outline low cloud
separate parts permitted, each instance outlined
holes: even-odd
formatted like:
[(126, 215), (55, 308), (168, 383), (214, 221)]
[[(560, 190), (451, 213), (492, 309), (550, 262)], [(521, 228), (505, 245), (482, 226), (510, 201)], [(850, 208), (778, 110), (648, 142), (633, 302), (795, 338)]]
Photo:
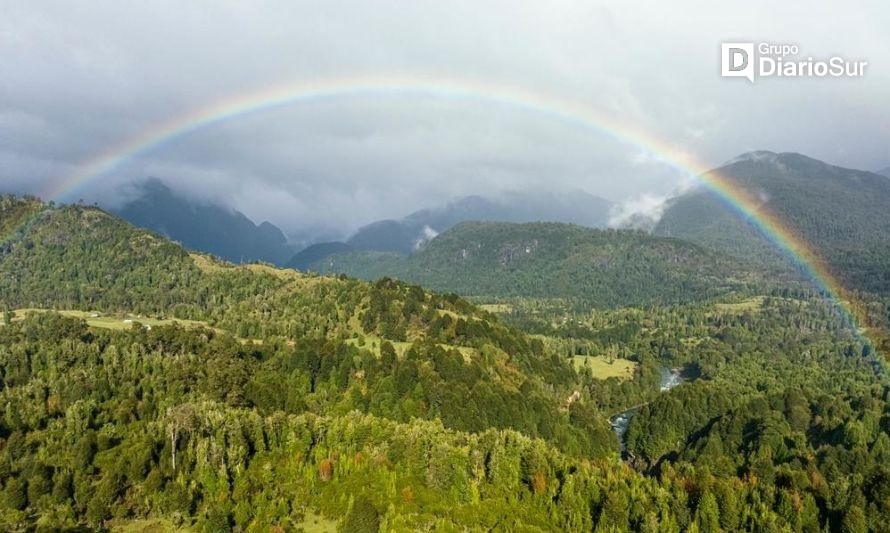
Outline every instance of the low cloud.
[(641, 229), (647, 231), (651, 231), (659, 221), (670, 200), (675, 195), (662, 196), (645, 193), (613, 206), (611, 210), (608, 225), (613, 228), (631, 229)]
[(689, 179), (680, 183), (680, 185), (669, 193), (663, 195), (644, 193), (630, 198), (622, 202), (614, 204), (610, 212), (608, 226), (617, 229), (638, 229), (646, 231), (652, 231), (658, 223), (673, 199), (700, 185), (698, 181), (693, 179)]
[(439, 233), (429, 226), (427, 224), (423, 229), (420, 236), (416, 239), (414, 245), (414, 249), (417, 250), (421, 248), (425, 243), (435, 238)]

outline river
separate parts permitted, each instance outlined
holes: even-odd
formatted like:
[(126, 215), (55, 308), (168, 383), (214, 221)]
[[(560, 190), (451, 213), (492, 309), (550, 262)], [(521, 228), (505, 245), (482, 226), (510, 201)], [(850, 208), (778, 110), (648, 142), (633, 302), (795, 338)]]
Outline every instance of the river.
[[(610, 419), (610, 423), (620, 443), (622, 455), (626, 452), (626, 441), (624, 437), (631, 419), (640, 407), (638, 406), (620, 413), (614, 416)], [(665, 392), (670, 390), (684, 381), (680, 369), (675, 368), (673, 369), (662, 367), (660, 370), (661, 376), (660, 391)]]

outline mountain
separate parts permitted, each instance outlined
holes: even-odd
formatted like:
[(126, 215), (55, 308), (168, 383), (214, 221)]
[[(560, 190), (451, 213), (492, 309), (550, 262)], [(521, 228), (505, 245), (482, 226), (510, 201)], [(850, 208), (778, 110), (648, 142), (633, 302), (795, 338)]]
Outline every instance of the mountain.
[(324, 242), (310, 245), (292, 257), (287, 263), (286, 267), (304, 271), (309, 270), (316, 263), (331, 255), (354, 251), (354, 247), (342, 242), (332, 241), (334, 242)]
[[(386, 279), (372, 283), (300, 273), (259, 264), (235, 265), (193, 252), (95, 207), (50, 205), (4, 195), (0, 199), (0, 445), (0, 531), (657, 531), (880, 531), (890, 515), (887, 499), (890, 441), (883, 423), (890, 414), (886, 375), (871, 353), (822, 296), (769, 296), (678, 306), (589, 311), (544, 317), (554, 323), (572, 322), (592, 334), (587, 341), (526, 334), (461, 298)], [(733, 274), (718, 256), (686, 243), (635, 232), (609, 232), (555, 224), (464, 223), (434, 239), (412, 258), (464, 234), (438, 258), (464, 265), (472, 275), (485, 265), (498, 276), (567, 291), (555, 282), (566, 272), (583, 276), (566, 284), (585, 291), (584, 277), (597, 270), (615, 273), (609, 283), (638, 283), (642, 271), (668, 285), (696, 271), (709, 286)], [(609, 419), (628, 418), (623, 461)], [(525, 278), (511, 275), (527, 264), (556, 266)], [(661, 393), (663, 371), (684, 382)], [(614, 377), (595, 376), (593, 361)], [(508, 283), (482, 279), (489, 287), (505, 289)]]
[(887, 167), (880, 170), (876, 171), (876, 173), (887, 177), (890, 177), (890, 166)]
[[(755, 197), (762, 197), (763, 205), (781, 218), (794, 234), (802, 238), (826, 260), (834, 274), (851, 287), (884, 293), (890, 292), (890, 206), (890, 180), (874, 173), (838, 167), (795, 153), (775, 153), (762, 151), (742, 155), (714, 171)], [(685, 239), (713, 250), (744, 258), (754, 258), (771, 265), (783, 264), (784, 260), (770, 243), (747, 221), (739, 217), (726, 203), (702, 187), (690, 191), (671, 201), (654, 230), (655, 235)]]
[(373, 223), (358, 230), (347, 242), (356, 249), (409, 254), (416, 250), (421, 243), (461, 222), (471, 221), (522, 222), (564, 222), (589, 227), (605, 227), (611, 205), (608, 201), (579, 190), (568, 192), (533, 191), (507, 192), (493, 198), (470, 196), (455, 200), (442, 207), (417, 211), (398, 221), (388, 220)]
[(455, 292), (465, 296), (565, 298), (596, 306), (637, 305), (691, 301), (725, 293), (757, 280), (757, 276), (723, 255), (708, 251), (696, 245), (675, 239), (653, 237), (638, 231), (600, 230), (558, 223), (530, 223), (464, 222), (437, 236), (412, 255), (403, 256), (389, 252), (349, 252), (333, 255), (315, 264), (313, 268), (321, 272), (342, 273), (366, 279), (392, 276), (442, 291)]
[(406, 217), (404, 220), (417, 226), (429, 227), (438, 232), (444, 231), (463, 221), (526, 222), (557, 222), (574, 224), (589, 227), (606, 227), (611, 202), (580, 190), (562, 191), (527, 190), (520, 192), (505, 192), (493, 198), (471, 196), (456, 200), (441, 208), (421, 210)]
[(267, 221), (257, 225), (240, 212), (223, 206), (190, 200), (176, 194), (160, 180), (151, 178), (135, 186), (135, 197), (116, 210), (117, 214), (134, 225), (154, 231), (182, 244), (187, 248), (213, 254), (229, 261), (239, 263), (259, 260), (274, 264), (283, 264), (289, 259), (293, 252), (281, 230)]
[(372, 223), (361, 228), (347, 240), (346, 244), (353, 249), (380, 251), (404, 254), (412, 253), (425, 239), (427, 233), (436, 231), (430, 227), (406, 220), (380, 220)]
[[(236, 266), (194, 253), (92, 206), (49, 206), (34, 199), (0, 198), (0, 310), (0, 400), (6, 408), (0, 415), (0, 530), (19, 530), (39, 519), (47, 530), (67, 530), (79, 525), (99, 530), (106, 520), (144, 517), (197, 521), (205, 531), (227, 530), (233, 524), (265, 530), (311, 522), (310, 510), (344, 518), (346, 525), (368, 519), (354, 510), (350, 495), (358, 485), (382, 489), (389, 468), (401, 471), (397, 499), (413, 502), (403, 513), (407, 531), (421, 527), (443, 502), (456, 505), (468, 481), (469, 464), (454, 471), (456, 458), (510, 463), (527, 455), (532, 472), (579, 456), (606, 458), (617, 446), (608, 422), (579, 392), (578, 377), (567, 360), (546, 355), (542, 343), (510, 328), (461, 299), (386, 280), (373, 284), (338, 278), (322, 278), (256, 264)], [(249, 502), (265, 466), (274, 465), (274, 477), (261, 482), (282, 490), (282, 501), (299, 501), (301, 506), (273, 512), (273, 520)], [(545, 527), (549, 512), (511, 509), (506, 495), (486, 494), (487, 507), (503, 507), (490, 521), (513, 515)], [(485, 490), (531, 495), (520, 475), (507, 467)], [(470, 528), (482, 511), (469, 499), (470, 510), (453, 517)], [(50, 399), (35, 401), (32, 390)], [(152, 503), (137, 494), (151, 494)]]
[[(467, 221), (533, 222), (546, 221), (570, 223), (588, 227), (605, 227), (611, 206), (609, 201), (579, 190), (567, 192), (540, 191), (506, 192), (496, 197), (468, 196), (454, 200), (441, 207), (419, 210), (401, 219), (376, 221), (357, 230), (345, 243), (353, 250), (387, 252), (405, 255), (415, 252), (421, 244), (459, 223)], [(335, 247), (330, 243), (325, 243), (321, 246), (314, 246), (292, 259), (287, 265), (293, 268), (304, 269), (319, 259), (318, 254), (329, 250), (333, 253), (346, 250), (343, 246)]]
[[(114, 329), (131, 322), (204, 328), (224, 339), (217, 348), (228, 353), (258, 338), (258, 346), (269, 346), (270, 352), (247, 354), (248, 360), (221, 372), (236, 372), (216, 399), (239, 398), (235, 405), (275, 406), (320, 414), (356, 409), (406, 422), (413, 418), (440, 418), (448, 427), (464, 431), (479, 431), (489, 427), (511, 428), (548, 439), (565, 451), (608, 453), (615, 443), (605, 420), (581, 414), (585, 422), (577, 425), (559, 412), (560, 405), (578, 385), (568, 362), (544, 356), (542, 343), (502, 324), (491, 315), (454, 296), (442, 296), (386, 279), (373, 284), (346, 279), (305, 275), (260, 264), (237, 266), (190, 252), (156, 234), (132, 226), (99, 208), (80, 206), (51, 207), (34, 200), (0, 197), (0, 227), (12, 228), (0, 249), (0, 310), (60, 309)], [(192, 360), (182, 376), (196, 376), (204, 371), (204, 363)], [(269, 382), (248, 384), (244, 372), (264, 373)], [(311, 372), (298, 378), (294, 373), (304, 362)]]

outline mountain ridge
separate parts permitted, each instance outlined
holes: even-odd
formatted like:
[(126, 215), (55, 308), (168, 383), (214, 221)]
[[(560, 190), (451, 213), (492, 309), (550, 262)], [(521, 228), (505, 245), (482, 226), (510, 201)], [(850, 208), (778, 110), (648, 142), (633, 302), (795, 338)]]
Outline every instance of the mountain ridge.
[(392, 252), (360, 251), (340, 253), (319, 261), (313, 266), (320, 272), (343, 273), (365, 279), (392, 276), (439, 290), (470, 296), (501, 297), (553, 297), (583, 300), (594, 307), (619, 305), (644, 305), (652, 303), (676, 303), (728, 292), (758, 279), (757, 274), (731, 263), (727, 257), (677, 239), (653, 237), (636, 230), (600, 230), (559, 223), (539, 223), (463, 222), (436, 237), (411, 256), (401, 256)]
[[(828, 263), (833, 274), (851, 287), (885, 293), (890, 291), (890, 213), (885, 207), (890, 204), (890, 180), (875, 173), (835, 166), (798, 153), (778, 153), (762, 151), (745, 154), (712, 171), (763, 201), (764, 205), (783, 221), (788, 231), (807, 242)], [(653, 235), (677, 237), (738, 258), (752, 258), (775, 269), (787, 272), (793, 270), (788, 261), (760, 232), (754, 224), (741, 218), (721, 200), (704, 188), (695, 188), (671, 200), (653, 231)]]
[[(115, 215), (91, 206), (57, 206), (0, 197), (0, 224), (13, 226), (23, 208), (40, 213), (0, 250), (0, 309), (25, 314), (56, 309), (81, 311), (84, 316), (130, 316), (126, 321), (111, 322), (115, 326), (149, 320), (164, 326), (205, 328), (248, 348), (258, 338), (258, 350), (267, 345), (291, 362), (294, 349), (316, 359), (327, 353), (325, 365), (342, 358), (344, 374), (337, 379), (373, 389), (398, 386), (396, 391), (384, 392), (376, 405), (362, 399), (355, 407), (400, 419), (441, 417), (449, 427), (465, 430), (515, 426), (528, 434), (557, 440), (575, 452), (590, 446), (605, 452), (615, 445), (606, 421), (587, 418), (586, 429), (571, 424), (558, 408), (575, 386), (575, 375), (568, 363), (544, 357), (543, 344), (504, 324), (490, 314), (453, 295), (437, 295), (422, 288), (386, 279), (371, 283), (340, 277), (322, 277), (258, 264), (235, 265), (190, 252), (152, 232), (132, 226)], [(457, 375), (452, 385), (466, 379), (465, 394), (483, 405), (523, 404), (526, 414), (517, 417), (499, 408), (482, 411), (455, 400), (440, 406), (434, 399), (443, 393), (442, 377), (429, 384), (430, 397), (417, 397), (418, 367), (432, 362), (444, 376)], [(324, 387), (320, 381), (301, 382), (307, 396)], [(282, 393), (262, 398), (271, 405), (280, 403)], [(368, 359), (362, 367), (354, 368), (353, 356)], [(394, 380), (390, 374), (403, 363), (403, 375)], [(339, 393), (328, 397), (332, 407), (341, 401)], [(376, 368), (378, 359), (389, 366)], [(406, 403), (397, 405), (394, 394)]]
[[(0, 200), (0, 402), (0, 530), (196, 529), (205, 531), (331, 529), (347, 531), (426, 530), (647, 531), (665, 523), (673, 530), (864, 530), (866, 511), (878, 527), (885, 522), (884, 493), (890, 442), (881, 424), (890, 408), (868, 344), (862, 344), (821, 295), (729, 295), (729, 300), (692, 305), (549, 313), (539, 317), (570, 336), (531, 335), (501, 322), (493, 313), (514, 313), (512, 304), (488, 311), (454, 295), (443, 295), (387, 278), (370, 283), (339, 276), (317, 276), (260, 264), (235, 265), (193, 252), (91, 205), (57, 206), (3, 196)], [(525, 278), (509, 277), (545, 254), (621, 275), (605, 282), (632, 285), (664, 268), (719, 281), (730, 275), (715, 253), (675, 239), (565, 225), (465, 222), (432, 240), (408, 260), (440, 247), (439, 258), (497, 270), (485, 283), (566, 281), (570, 289), (584, 289), (552, 268)], [(609, 417), (628, 408), (635, 410), (624, 437), (627, 462), (622, 460)], [(668, 368), (688, 369), (687, 380), (669, 392), (659, 391)], [(836, 486), (850, 487), (851, 503), (833, 508)], [(539, 313), (541, 301), (525, 300), (526, 310)], [(595, 374), (592, 359), (612, 375)]]
[[(420, 209), (400, 219), (386, 219), (373, 222), (360, 228), (344, 241), (338, 241), (357, 251), (369, 251), (386, 252), (408, 255), (416, 251), (420, 245), (457, 224), (468, 221), (523, 222), (565, 222), (590, 227), (606, 227), (612, 202), (579, 190), (567, 192), (537, 191), (509, 191), (489, 198), (477, 195), (466, 196), (452, 200), (440, 207)], [(309, 267), (305, 256), (312, 257), (324, 248), (315, 247), (302, 256), (298, 254), (287, 265), (302, 269)], [(333, 248), (332, 244), (328, 242), (327, 247)]]
[(135, 196), (112, 211), (134, 225), (152, 230), (182, 244), (188, 248), (213, 254), (235, 263), (244, 263), (258, 260), (282, 266), (293, 253), (283, 232), (276, 226), (266, 221), (256, 224), (239, 211), (216, 204), (191, 200), (177, 194), (159, 179), (150, 178), (133, 186), (131, 193)]

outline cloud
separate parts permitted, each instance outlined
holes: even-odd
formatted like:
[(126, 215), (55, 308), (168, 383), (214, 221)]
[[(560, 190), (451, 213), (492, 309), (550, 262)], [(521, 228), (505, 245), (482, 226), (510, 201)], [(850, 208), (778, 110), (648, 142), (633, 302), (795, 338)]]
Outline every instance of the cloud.
[(435, 238), (439, 233), (429, 226), (425, 225), (422, 230), (421, 233), (415, 241), (413, 248), (416, 250), (420, 249), (425, 243)]
[(621, 203), (615, 204), (611, 211), (608, 223), (609, 227), (618, 228), (629, 228), (642, 229), (648, 231), (654, 228), (667, 206), (671, 196), (661, 196), (644, 193)]
[(629, 198), (622, 202), (613, 204), (609, 214), (608, 226), (612, 228), (637, 229), (648, 231), (653, 230), (670, 204), (673, 199), (700, 185), (697, 180), (690, 178), (683, 181), (669, 193), (661, 195), (649, 193), (643, 193)]
[[(392, 91), (321, 99), (232, 119), (162, 144), (87, 182), (67, 199), (114, 201), (120, 185), (154, 175), (187, 194), (228, 203), (258, 220), (268, 219), (291, 233), (320, 226), (346, 231), (379, 218), (395, 218), (450, 197), (543, 187), (554, 190), (581, 189), (610, 199), (635, 198), (628, 212), (655, 212), (653, 198), (668, 196), (687, 176), (668, 160), (688, 157), (714, 165), (750, 150), (796, 151), (852, 167), (881, 168), (887, 165), (890, 71), (878, 66), (890, 64), (889, 6), (877, 3), (854, 10), (823, 1), (809, 3), (804, 25), (799, 10), (760, 0), (733, 7), (699, 0), (646, 5), (614, 1), (560, 0), (555, 4), (526, 1), (380, 2), (337, 0), (321, 3), (279, 0), (122, 3), (108, 0), (80, 3), (50, 2), (4, 2), (0, 31), (0, 191), (38, 192), (116, 145), (218, 101), (270, 87), (325, 78), (406, 74), (479, 80), (541, 92), (610, 118), (599, 128), (567, 116), (498, 101)], [(862, 80), (821, 83), (772, 80), (756, 86), (719, 78), (719, 42), (732, 38), (791, 40), (813, 54), (837, 53), (868, 59), (875, 68)], [(669, 149), (646, 148), (643, 137)]]

